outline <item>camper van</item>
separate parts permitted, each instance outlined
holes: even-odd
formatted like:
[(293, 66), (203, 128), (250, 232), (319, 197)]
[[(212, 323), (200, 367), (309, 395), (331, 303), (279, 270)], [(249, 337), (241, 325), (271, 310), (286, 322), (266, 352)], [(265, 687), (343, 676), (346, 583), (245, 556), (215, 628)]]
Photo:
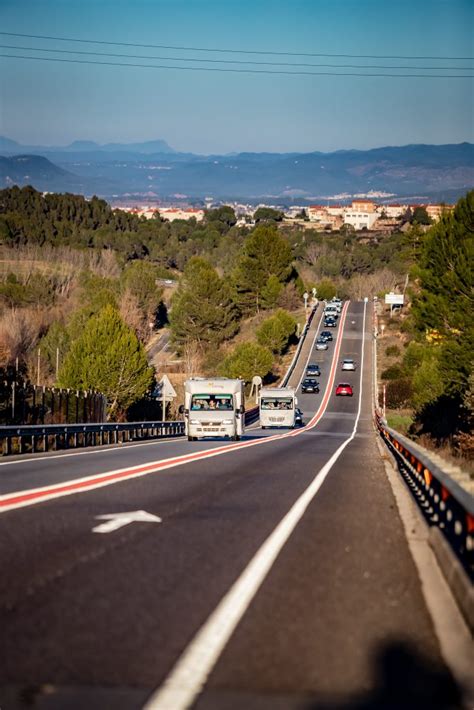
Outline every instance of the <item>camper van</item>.
[(295, 428), (295, 417), (297, 401), (295, 388), (289, 387), (282, 387), (280, 388), (261, 388), (259, 396), (259, 406), (260, 422), (262, 429), (269, 427), (280, 427)]
[(217, 378), (193, 378), (185, 381), (185, 398), (184, 411), (185, 431), (189, 441), (193, 441), (203, 437), (219, 437), (239, 440), (245, 431), (245, 405), (244, 382), (239, 379)]

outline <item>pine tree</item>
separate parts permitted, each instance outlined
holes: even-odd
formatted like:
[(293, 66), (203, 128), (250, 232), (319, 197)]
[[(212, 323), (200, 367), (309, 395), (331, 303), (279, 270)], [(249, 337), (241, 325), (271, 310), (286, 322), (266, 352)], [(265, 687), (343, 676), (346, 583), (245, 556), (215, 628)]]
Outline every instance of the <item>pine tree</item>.
[(263, 378), (271, 371), (273, 363), (273, 356), (269, 349), (253, 342), (244, 342), (237, 346), (233, 352), (224, 360), (220, 369), (222, 375), (233, 378), (241, 378), (246, 382), (250, 382), (254, 376), (258, 375)]
[(244, 244), (241, 256), (234, 271), (233, 278), (235, 286), (237, 302), (246, 312), (258, 312), (264, 303), (264, 296), (268, 296), (269, 285), (269, 279), (273, 274), (281, 284), (288, 280), (291, 272), (292, 253), (291, 248), (287, 241), (280, 235), (275, 227), (265, 226), (259, 226), (251, 233)]
[(174, 342), (179, 345), (189, 342), (196, 342), (204, 345), (218, 344), (234, 335), (238, 328), (237, 317), (238, 313), (231, 296), (231, 291), (227, 283), (222, 280), (210, 263), (200, 257), (192, 257), (185, 268), (183, 279), (173, 299), (169, 319)]
[(143, 396), (153, 383), (153, 370), (148, 366), (145, 351), (132, 330), (123, 323), (117, 310), (109, 305), (88, 321), (82, 334), (73, 342), (59, 374), (59, 386), (81, 389), (94, 389), (103, 393), (107, 398), (109, 406), (109, 417), (114, 418)]

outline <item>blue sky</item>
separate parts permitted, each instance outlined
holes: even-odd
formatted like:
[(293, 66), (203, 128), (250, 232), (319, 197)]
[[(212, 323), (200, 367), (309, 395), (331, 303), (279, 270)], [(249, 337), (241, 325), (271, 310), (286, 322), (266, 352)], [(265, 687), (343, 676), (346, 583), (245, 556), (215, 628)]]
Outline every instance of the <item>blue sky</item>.
[[(473, 79), (461, 79), (313, 76), (182, 71), (53, 62), (4, 57), (0, 59), (0, 133), (21, 142), (62, 145), (76, 139), (129, 142), (162, 138), (178, 150), (206, 153), (223, 153), (235, 151), (325, 151), (418, 143), (444, 143), (473, 142)], [(474, 1), (468, 0), (205, 0), (0, 0), (0, 29), (5, 32), (139, 44), (323, 54), (473, 57)], [(430, 59), (375, 59), (205, 53), (193, 51), (96, 45), (0, 35), (0, 44), (37, 50), (1, 49), (0, 53), (48, 57), (55, 56), (38, 50), (48, 48), (151, 56), (338, 64), (432, 67), (474, 67), (474, 61)], [(122, 59), (56, 54), (60, 58), (128, 62)], [(300, 67), (300, 71), (359, 72), (367, 70)], [(290, 67), (258, 66), (258, 69), (296, 71)], [(431, 69), (405, 73), (437, 74)], [(452, 74), (474, 74), (456, 68)], [(246, 65), (207, 65), (241, 68)], [(380, 73), (390, 73), (390, 69), (375, 69)], [(174, 64), (163, 60), (156, 64)]]

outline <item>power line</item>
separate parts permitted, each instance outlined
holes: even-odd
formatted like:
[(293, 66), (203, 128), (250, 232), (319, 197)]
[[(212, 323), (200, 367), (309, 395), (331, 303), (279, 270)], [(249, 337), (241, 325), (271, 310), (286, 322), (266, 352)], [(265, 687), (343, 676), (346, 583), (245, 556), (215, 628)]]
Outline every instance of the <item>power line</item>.
[(37, 57), (21, 55), (0, 54), (0, 57), (6, 58), (21, 59), (50, 62), (83, 64), (99, 66), (110, 66), (144, 68), (182, 71), (232, 73), (242, 73), (296, 76), (302, 75), (313, 76), (369, 77), (400, 78), (428, 78), (457, 79), (474, 78), (474, 75), (446, 75), (424, 74), (397, 74), (375, 73), (337, 72), (320, 72), (298, 71), (294, 72), (281, 70), (277, 71), (268, 70), (246, 69), (219, 68), (213, 67), (191, 67), (128, 63), (122, 62), (99, 62), (91, 60), (79, 60), (50, 57)]
[(261, 66), (313, 67), (316, 68), (341, 68), (366, 69), (410, 70), (457, 71), (468, 71), (472, 69), (471, 67), (456, 67), (412, 66), (340, 64), (325, 64), (277, 62), (270, 62), (215, 59), (202, 59), (179, 57), (148, 56), (116, 53), (95, 52), (89, 51), (52, 49), (48, 48), (16, 46), (17, 45), (4, 45), (0, 44), (0, 49), (6, 49), (47, 52), (62, 54), (71, 54), (85, 56), (109, 57), (166, 61), (182, 61), (203, 63), (230, 64)]
[(77, 38), (28, 34), (23, 33), (3, 32), (0, 31), (0, 35), (39, 39), (73, 42), (92, 44), (107, 45), (175, 50), (182, 51), (208, 52), (223, 53), (246, 54), (282, 56), (297, 56), (320, 57), (377, 59), (399, 59), (428, 60), (444, 60), (473, 61), (474, 57), (425, 56), (395, 55), (378, 55), (344, 54), (318, 53), (269, 51), (255, 50), (246, 50), (215, 48), (192, 47), (154, 44), (146, 44), (106, 41), (107, 40), (89, 40), (81, 38)]

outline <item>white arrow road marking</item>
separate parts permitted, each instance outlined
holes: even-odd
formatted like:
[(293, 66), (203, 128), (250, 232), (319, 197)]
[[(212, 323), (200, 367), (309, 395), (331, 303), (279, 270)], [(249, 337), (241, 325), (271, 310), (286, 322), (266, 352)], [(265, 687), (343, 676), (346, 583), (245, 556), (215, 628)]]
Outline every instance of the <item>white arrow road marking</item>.
[(151, 522), (158, 523), (163, 522), (161, 518), (142, 510), (137, 511), (109, 514), (105, 514), (96, 516), (96, 519), (101, 519), (109, 521), (101, 524), (92, 529), (92, 532), (99, 533), (109, 533), (133, 522)]

